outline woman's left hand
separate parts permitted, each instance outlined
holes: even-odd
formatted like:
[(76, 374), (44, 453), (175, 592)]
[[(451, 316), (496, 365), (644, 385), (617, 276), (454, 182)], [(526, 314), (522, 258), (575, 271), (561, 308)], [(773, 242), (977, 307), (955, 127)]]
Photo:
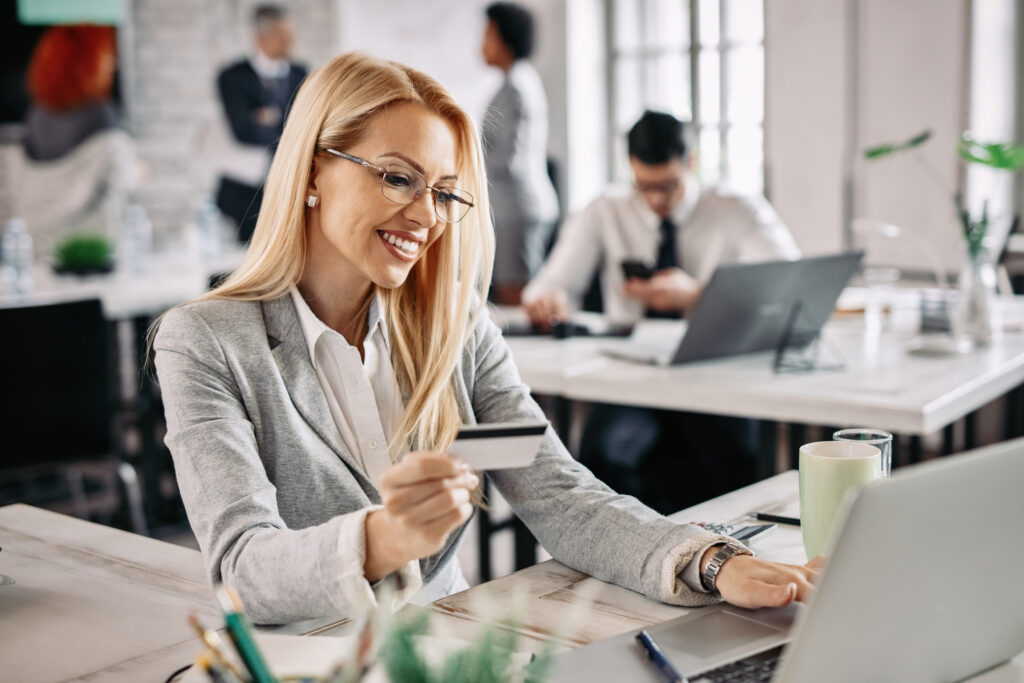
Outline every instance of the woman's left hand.
[[(778, 563), (747, 555), (736, 555), (726, 561), (717, 574), (716, 586), (725, 601), (736, 606), (750, 609), (784, 606), (794, 601), (805, 602), (811, 597), (816, 583), (825, 565), (825, 557), (819, 556), (802, 566)], [(708, 558), (706, 555), (701, 564), (702, 568)], [(716, 548), (708, 550), (711, 554)]]

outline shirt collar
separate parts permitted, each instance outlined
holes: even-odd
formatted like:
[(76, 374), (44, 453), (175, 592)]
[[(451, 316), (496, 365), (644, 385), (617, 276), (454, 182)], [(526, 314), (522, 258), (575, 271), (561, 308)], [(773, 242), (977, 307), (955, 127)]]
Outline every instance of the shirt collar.
[[(316, 344), (323, 334), (333, 334), (348, 346), (352, 346), (344, 337), (321, 321), (313, 312), (296, 287), (293, 286), (289, 291), (296, 309), (304, 336), (311, 361), (315, 362), (315, 352)], [(379, 293), (376, 293), (371, 301), (368, 313), (368, 326), (367, 340), (379, 331), (385, 346), (389, 344), (389, 339), (382, 315), (383, 303)]]
[(287, 76), (290, 68), (289, 60), (283, 59), (271, 59), (258, 48), (251, 57), (250, 62), (254, 70), (260, 78), (267, 79), (272, 79), (283, 78)]

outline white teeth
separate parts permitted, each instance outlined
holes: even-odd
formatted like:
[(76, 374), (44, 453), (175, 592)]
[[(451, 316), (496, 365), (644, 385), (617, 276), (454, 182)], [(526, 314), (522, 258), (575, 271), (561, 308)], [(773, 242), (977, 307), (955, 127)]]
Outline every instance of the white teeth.
[(411, 255), (414, 254), (418, 251), (418, 243), (410, 240), (406, 240), (397, 237), (393, 234), (381, 232), (381, 234), (384, 239), (391, 244), (402, 251)]

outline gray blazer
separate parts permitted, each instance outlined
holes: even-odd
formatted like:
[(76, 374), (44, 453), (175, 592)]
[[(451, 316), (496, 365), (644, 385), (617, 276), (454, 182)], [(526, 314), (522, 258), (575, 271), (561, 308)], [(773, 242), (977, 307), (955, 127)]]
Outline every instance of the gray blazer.
[[(339, 588), (338, 554), (360, 550), (339, 547), (339, 517), (381, 501), (378, 493), (342, 442), (309, 356), (297, 313), (288, 296), (260, 302), (220, 300), (193, 303), (173, 309), (165, 315), (155, 342), (155, 362), (164, 399), (168, 430), (166, 441), (173, 456), (181, 493), (212, 582), (223, 581), (237, 589), (253, 619), (260, 623), (283, 623), (309, 618), (346, 616), (352, 611)], [(714, 596), (693, 592), (675, 575), (699, 549), (720, 538), (697, 527), (670, 522), (633, 498), (617, 495), (572, 458), (550, 429), (536, 461), (528, 468), (492, 471), (486, 474), (542, 544), (557, 559), (575, 569), (673, 604), (699, 605), (714, 602)], [(470, 336), (455, 375), (460, 410), (466, 423), (517, 421), (544, 417), (518, 374), (502, 335), (489, 318), (484, 318)], [(455, 552), (465, 527), (453, 534), (441, 552), (419, 561), (424, 583), (442, 595), (454, 584)]]
[(485, 111), (482, 132), (491, 207), (494, 215), (496, 242), (494, 281), (500, 284), (525, 284), (539, 269), (544, 259), (546, 246), (558, 215), (558, 200), (547, 172), (547, 147), (548, 117), (546, 96), (539, 75), (526, 60), (519, 60), (506, 75), (504, 81)]

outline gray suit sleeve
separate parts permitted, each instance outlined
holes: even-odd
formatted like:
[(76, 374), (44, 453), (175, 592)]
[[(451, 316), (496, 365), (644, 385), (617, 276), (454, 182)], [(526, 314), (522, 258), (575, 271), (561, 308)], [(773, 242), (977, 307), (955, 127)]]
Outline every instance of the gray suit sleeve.
[[(549, 426), (536, 461), (527, 468), (491, 471), (490, 477), (518, 515), (555, 559), (577, 570), (642, 593), (654, 599), (692, 607), (716, 602), (718, 597), (691, 590), (677, 575), (700, 549), (723, 538), (694, 526), (673, 523), (631, 497), (618, 495), (574, 460)], [(530, 396), (515, 367), (508, 348), (495, 325), (487, 318), (475, 332), (473, 350), (472, 403), (478, 422), (504, 422), (543, 418), (542, 412)]]
[(352, 600), (360, 600), (359, 582), (346, 575), (345, 566), (362, 569), (364, 509), (304, 529), (288, 529), (279, 512), (276, 491), (261, 460), (253, 426), (232, 369), (213, 331), (200, 315), (186, 307), (171, 310), (163, 320), (155, 344), (155, 362), (163, 396), (168, 428), (166, 442), (172, 453), (181, 494), (200, 545), (211, 582), (221, 581), (237, 590), (251, 618), (258, 623), (282, 623), (317, 617), (336, 617), (354, 612)]

